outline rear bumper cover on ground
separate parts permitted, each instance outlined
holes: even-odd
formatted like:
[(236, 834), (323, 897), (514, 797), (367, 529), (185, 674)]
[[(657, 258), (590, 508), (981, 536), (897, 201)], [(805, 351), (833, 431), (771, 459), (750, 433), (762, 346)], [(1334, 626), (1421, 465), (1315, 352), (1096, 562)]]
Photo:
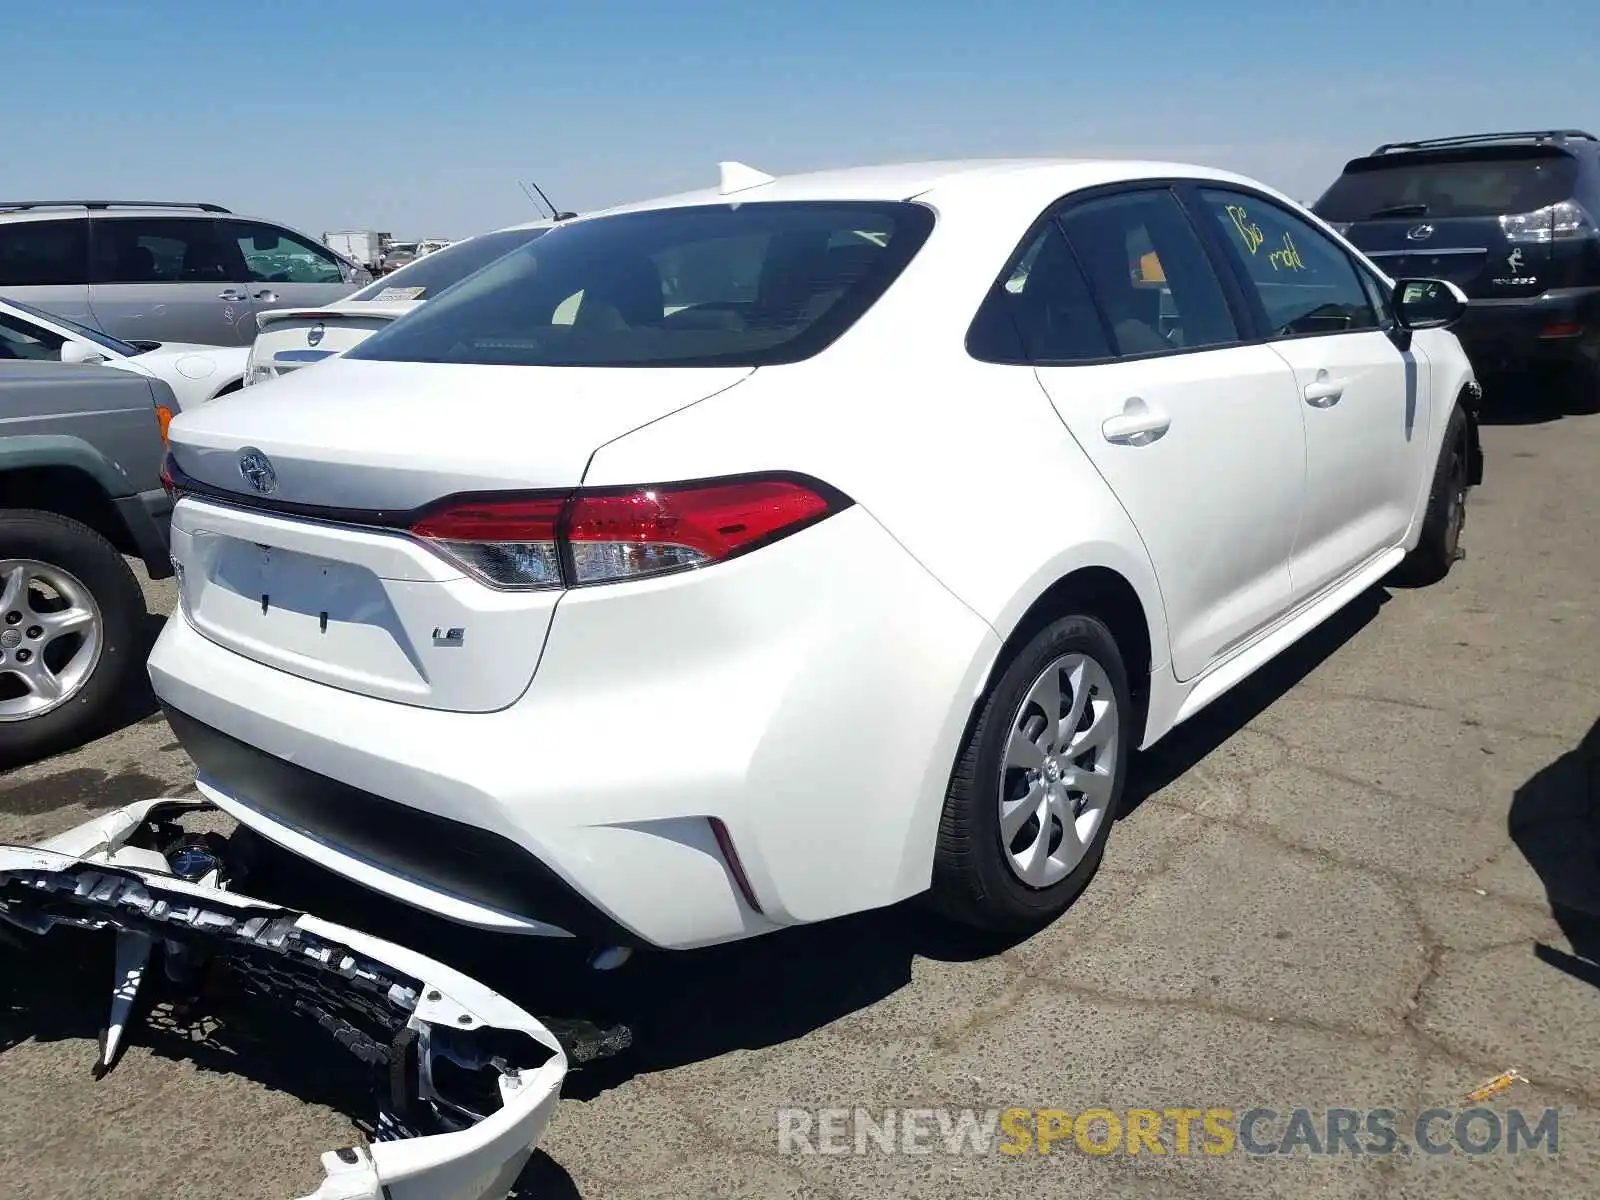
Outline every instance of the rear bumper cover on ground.
[[(160, 851), (136, 843), (161, 820), (198, 802), (147, 801), (95, 818), (38, 847), (0, 845), (0, 925), (43, 935), (59, 927), (115, 930), (117, 941), (112, 1010), (101, 1067), (110, 1066), (153, 947), (167, 955), (201, 955), (234, 969), (250, 990), (284, 1000), (328, 1030), (340, 1044), (389, 1078), (391, 1086), (374, 1142), (322, 1154), (326, 1180), (306, 1200), (500, 1200), (514, 1184), (558, 1103), (568, 1061), (559, 1041), (543, 1024), (499, 994), (442, 964), (402, 947), (306, 914), (223, 890), (211, 875), (194, 882), (177, 877)], [(467, 1100), (459, 1087), (468, 1075), (477, 1081)]]

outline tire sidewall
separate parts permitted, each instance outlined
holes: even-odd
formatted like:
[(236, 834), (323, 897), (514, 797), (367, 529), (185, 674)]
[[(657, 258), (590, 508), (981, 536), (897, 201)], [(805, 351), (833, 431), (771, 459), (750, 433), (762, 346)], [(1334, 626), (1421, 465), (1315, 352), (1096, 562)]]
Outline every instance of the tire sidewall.
[(146, 610), (138, 583), (120, 554), (102, 536), (83, 524), (52, 513), (8, 509), (0, 512), (0, 559), (26, 558), (56, 566), (74, 576), (91, 593), (100, 611), (102, 645), (99, 661), (82, 687), (69, 701), (34, 719), (0, 723), (0, 763), (27, 761), (55, 751), (93, 731), (117, 701), (125, 684), (138, 666), (137, 651), (140, 623)]
[[(988, 699), (976, 762), (971, 816), (976, 843), (983, 849), (973, 859), (986, 895), (1019, 922), (1035, 922), (1057, 915), (1080, 894), (1097, 869), (1118, 813), (1129, 762), (1132, 713), (1126, 669), (1111, 633), (1100, 621), (1087, 617), (1068, 617), (1052, 623), (1036, 635), (1010, 663)], [(1032, 684), (1051, 662), (1069, 653), (1082, 653), (1098, 662), (1112, 685), (1118, 716), (1113, 790), (1103, 819), (1082, 861), (1068, 876), (1047, 888), (1034, 889), (1021, 882), (1010, 869), (999, 829), (999, 776), (1011, 730), (1011, 720)]]

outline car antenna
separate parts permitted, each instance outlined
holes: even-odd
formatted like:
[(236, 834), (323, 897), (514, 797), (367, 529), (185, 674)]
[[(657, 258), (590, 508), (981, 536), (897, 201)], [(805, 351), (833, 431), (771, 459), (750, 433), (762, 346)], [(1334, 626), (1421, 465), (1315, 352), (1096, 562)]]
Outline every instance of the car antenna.
[(577, 215), (572, 212), (566, 212), (556, 209), (547, 196), (535, 181), (529, 181), (521, 184), (529, 199), (533, 201), (535, 192), (543, 205), (551, 214), (553, 220), (557, 222), (573, 218)]

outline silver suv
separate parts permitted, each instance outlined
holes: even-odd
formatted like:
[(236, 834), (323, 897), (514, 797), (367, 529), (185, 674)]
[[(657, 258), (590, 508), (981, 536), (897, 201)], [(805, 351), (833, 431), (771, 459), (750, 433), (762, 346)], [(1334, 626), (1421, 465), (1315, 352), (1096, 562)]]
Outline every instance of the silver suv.
[(311, 237), (277, 223), (237, 216), (219, 205), (133, 201), (0, 201), (0, 293), (129, 341), (144, 340), (244, 346), (254, 341), (257, 309), (325, 305), (371, 280), (371, 274)]

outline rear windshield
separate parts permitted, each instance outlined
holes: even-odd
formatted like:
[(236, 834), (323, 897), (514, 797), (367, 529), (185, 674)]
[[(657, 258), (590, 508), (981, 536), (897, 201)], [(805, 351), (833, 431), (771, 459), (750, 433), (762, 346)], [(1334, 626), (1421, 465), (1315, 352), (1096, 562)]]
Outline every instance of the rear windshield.
[(1475, 151), (1469, 154), (1396, 155), (1354, 160), (1313, 208), (1326, 221), (1349, 222), (1386, 217), (1486, 217), (1530, 212), (1573, 197), (1578, 171), (1578, 161), (1562, 151), (1533, 148), (1510, 148), (1499, 151)]
[[(365, 287), (347, 298), (352, 301), (368, 301), (382, 299), (409, 300), (429, 299), (500, 257), (546, 232), (546, 226), (531, 229), (509, 230), (480, 235), (452, 245), (419, 259)], [(392, 290), (402, 294), (384, 296), (384, 292)]]
[(880, 296), (924, 242), (934, 223), (932, 210), (913, 203), (793, 202), (728, 204), (662, 209), (573, 221), (498, 261), (440, 299), (369, 338), (345, 357), (385, 361), (564, 366), (652, 366), (765, 365), (806, 359), (843, 333)]

